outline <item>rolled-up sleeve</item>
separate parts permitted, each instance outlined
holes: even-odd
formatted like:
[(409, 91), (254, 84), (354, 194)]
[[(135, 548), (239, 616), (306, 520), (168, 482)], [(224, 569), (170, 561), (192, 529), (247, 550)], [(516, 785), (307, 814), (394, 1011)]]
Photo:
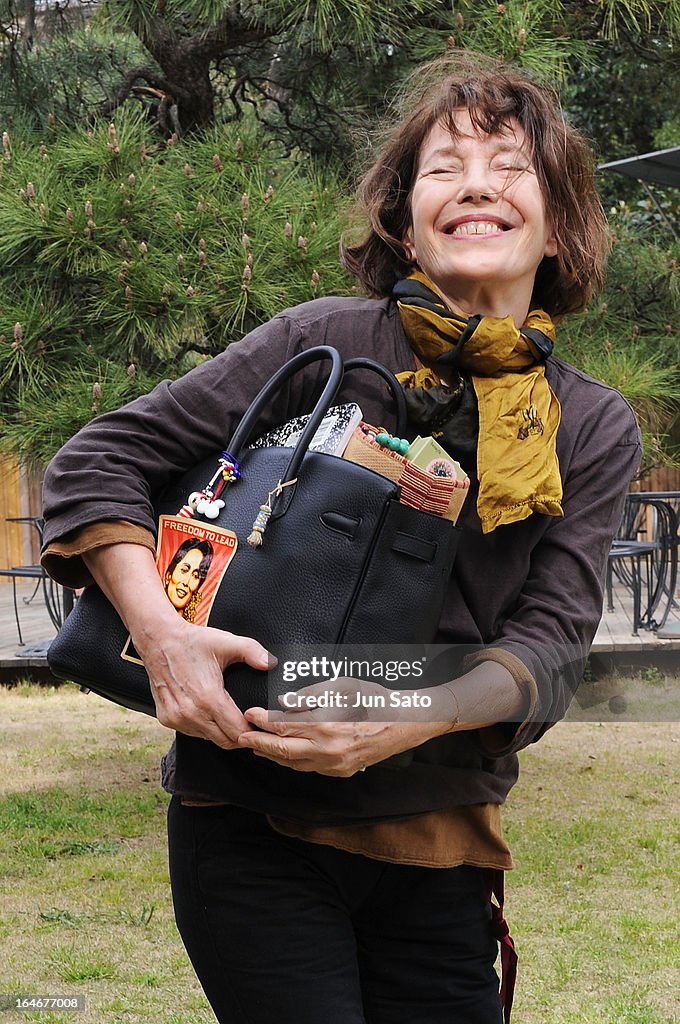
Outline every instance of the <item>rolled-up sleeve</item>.
[(89, 585), (94, 581), (84, 562), (83, 555), (98, 548), (120, 543), (129, 543), (141, 545), (155, 552), (155, 539), (151, 532), (133, 524), (122, 521), (98, 522), (73, 531), (66, 535), (62, 539), (47, 546), (41, 557), (41, 563), (46, 572), (61, 585), (75, 590)]

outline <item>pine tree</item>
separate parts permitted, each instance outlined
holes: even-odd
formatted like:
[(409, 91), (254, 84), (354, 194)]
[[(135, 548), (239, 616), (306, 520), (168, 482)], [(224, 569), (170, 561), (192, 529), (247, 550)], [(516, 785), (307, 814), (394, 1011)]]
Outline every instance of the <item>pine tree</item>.
[[(647, 135), (674, 131), (674, 80), (680, 24), (680, 0), (598, 0), (586, 6), (573, 0), (460, 0), (453, 6), (443, 0), (277, 0), (253, 6), (214, 0), (62, 0), (54, 17), (25, 21), (25, 0), (0, 0), (0, 129), (4, 132), (0, 168), (0, 409), (5, 444), (43, 461), (83, 422), (211, 355), (284, 307), (317, 295), (347, 292), (353, 287), (338, 265), (337, 248), (357, 153), (370, 153), (369, 136), (405, 77), (421, 60), (460, 48), (472, 48), (519, 63), (561, 84), (568, 116), (594, 133), (603, 159), (619, 156)], [(676, 410), (678, 291), (674, 242), (634, 188), (612, 175), (605, 183), (618, 237), (606, 295), (587, 314), (564, 325), (560, 343), (565, 357), (622, 389), (647, 424), (651, 452), (663, 446)], [(674, 196), (661, 196), (662, 208), (677, 218)], [(83, 9), (90, 15), (85, 26), (72, 19)]]
[(621, 201), (610, 213), (614, 244), (609, 263), (605, 290), (584, 313), (566, 320), (559, 332), (560, 355), (596, 378), (606, 382), (620, 390), (635, 409), (642, 428), (645, 447), (643, 469), (659, 464), (680, 465), (680, 387), (678, 331), (680, 320), (680, 243), (660, 220), (651, 203), (641, 209)]
[(165, 377), (179, 375), (284, 308), (320, 295), (349, 291), (351, 283), (338, 265), (337, 248), (343, 216), (336, 183), (329, 172), (319, 173), (311, 162), (275, 159), (253, 126), (213, 127), (189, 142), (165, 144), (137, 110), (119, 110), (115, 122), (98, 122), (92, 129), (65, 130), (54, 127), (44, 141), (26, 142), (5, 132), (0, 166), (0, 392), (5, 421), (2, 441), (28, 458), (47, 460), (61, 443), (93, 415), (118, 406)]

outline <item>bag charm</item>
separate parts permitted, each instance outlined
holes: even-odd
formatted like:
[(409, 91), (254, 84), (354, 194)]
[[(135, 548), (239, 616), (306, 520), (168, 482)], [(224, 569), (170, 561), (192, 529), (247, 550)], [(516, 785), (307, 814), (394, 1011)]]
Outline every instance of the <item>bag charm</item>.
[(256, 548), (262, 546), (263, 542), (263, 535), (269, 522), (273, 510), (272, 501), (272, 497), (278, 497), (285, 487), (292, 485), (297, 483), (297, 477), (284, 483), (278, 482), (277, 486), (271, 491), (268, 494), (266, 502), (260, 506), (260, 509), (252, 527), (252, 531), (247, 538), (247, 543), (251, 546)]
[[(196, 512), (211, 520), (217, 518), (225, 503), (219, 496), (226, 485), (235, 483), (241, 476), (239, 462), (235, 459), (225, 450), (221, 454), (218, 460), (219, 468), (204, 489), (199, 492), (192, 492), (189, 496), (187, 501), (178, 512), (178, 516), (186, 518), (192, 518)], [(213, 486), (220, 477), (219, 481), (213, 491)]]

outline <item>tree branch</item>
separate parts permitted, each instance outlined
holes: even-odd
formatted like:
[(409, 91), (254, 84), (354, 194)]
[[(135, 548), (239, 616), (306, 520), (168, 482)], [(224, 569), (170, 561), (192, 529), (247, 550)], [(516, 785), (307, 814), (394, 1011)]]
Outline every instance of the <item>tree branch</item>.
[(230, 50), (240, 47), (264, 42), (275, 34), (273, 29), (249, 25), (231, 9), (227, 9), (223, 16), (217, 24), (200, 35), (191, 40), (191, 49), (199, 57), (210, 60), (219, 61)]
[(153, 88), (176, 99), (187, 100), (191, 97), (187, 91), (176, 85), (170, 83), (151, 68), (137, 67), (127, 72), (121, 86), (113, 99), (102, 105), (99, 110), (100, 116), (108, 116), (127, 99), (135, 83), (141, 79), (146, 82)]

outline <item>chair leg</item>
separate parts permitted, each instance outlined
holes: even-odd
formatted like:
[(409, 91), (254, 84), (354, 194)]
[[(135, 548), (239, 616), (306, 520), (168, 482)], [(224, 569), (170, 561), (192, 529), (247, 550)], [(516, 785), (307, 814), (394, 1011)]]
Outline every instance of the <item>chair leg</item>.
[(57, 630), (62, 626), (62, 618), (58, 604), (58, 599), (55, 593), (56, 586), (53, 580), (43, 575), (42, 582), (45, 605), (52, 623)]
[(632, 577), (633, 585), (633, 635), (638, 636), (641, 617), (641, 586), (640, 563), (640, 556), (631, 558)]
[(40, 580), (38, 579), (34, 588), (34, 590), (30, 597), (26, 598), (26, 597), (22, 598), (24, 604), (30, 605), (37, 593), (40, 587)]
[(614, 612), (613, 597), (613, 571), (611, 561), (608, 560), (606, 576), (607, 611)]
[(16, 586), (16, 577), (12, 576), (12, 581), (14, 610), (19, 639), (19, 646), (25, 646), (22, 635), (18, 610)]

